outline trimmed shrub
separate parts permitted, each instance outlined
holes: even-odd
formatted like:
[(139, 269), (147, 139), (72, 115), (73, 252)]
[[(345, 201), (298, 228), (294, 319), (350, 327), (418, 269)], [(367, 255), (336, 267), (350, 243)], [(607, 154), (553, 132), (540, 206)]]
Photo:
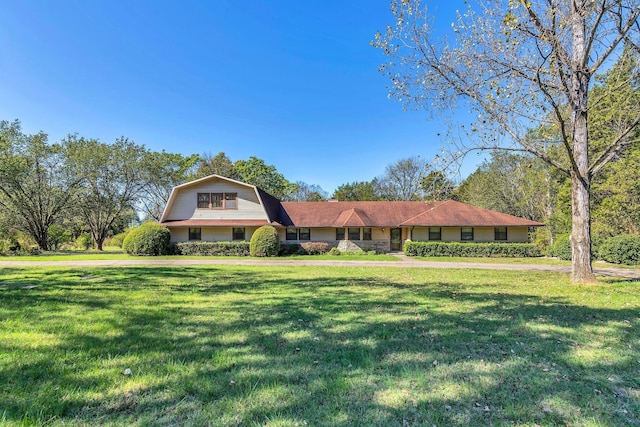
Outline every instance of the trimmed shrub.
[(266, 225), (260, 227), (254, 232), (250, 241), (250, 255), (254, 257), (274, 257), (278, 255), (280, 248), (280, 243), (277, 231), (273, 226)]
[(454, 257), (538, 257), (542, 256), (540, 249), (535, 245), (527, 243), (472, 243), (450, 242), (405, 242), (404, 252), (408, 256), (435, 257), (447, 256)]
[(128, 254), (135, 255), (150, 255), (154, 256), (161, 255), (165, 255), (170, 253), (170, 233), (168, 229), (158, 223), (152, 222), (147, 222), (130, 231), (123, 241), (123, 248)]
[(278, 255), (281, 256), (299, 254), (303, 253), (303, 252), (300, 245), (296, 243), (281, 243), (280, 245), (280, 249)]
[(547, 249), (547, 256), (554, 257), (564, 260), (572, 260), (572, 253), (571, 244), (569, 239), (569, 235), (563, 235), (557, 237), (554, 243), (550, 245)]
[(123, 247), (123, 243), (130, 230), (127, 230), (127, 231), (117, 234), (112, 237), (110, 241), (111, 246), (114, 246), (122, 248)]
[(92, 236), (88, 233), (82, 233), (76, 240), (76, 246), (81, 249), (87, 250), (91, 248), (93, 245), (93, 241)]
[(309, 255), (318, 255), (327, 254), (330, 249), (329, 243), (325, 242), (305, 242), (300, 245), (304, 252)]
[(337, 256), (341, 255), (342, 252), (336, 247), (332, 247), (329, 251), (328, 254), (333, 256)]
[(192, 241), (190, 242), (180, 242), (175, 245), (175, 253), (179, 255), (215, 256), (249, 256), (250, 252), (250, 246), (249, 242), (243, 241), (225, 241), (215, 242), (197, 241), (199, 242)]
[(636, 265), (640, 265), (640, 236), (623, 235), (619, 236), (616, 236), (606, 240), (599, 246), (599, 256), (605, 261), (617, 264)]

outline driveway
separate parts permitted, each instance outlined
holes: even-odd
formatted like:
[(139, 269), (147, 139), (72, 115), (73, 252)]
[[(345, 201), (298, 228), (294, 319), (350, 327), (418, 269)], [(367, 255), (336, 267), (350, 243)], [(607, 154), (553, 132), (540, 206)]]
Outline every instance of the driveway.
[[(294, 260), (265, 258), (227, 259), (182, 259), (178, 256), (174, 259), (162, 259), (146, 258), (122, 260), (81, 260), (59, 261), (20, 261), (0, 260), (0, 268), (5, 267), (55, 266), (60, 267), (102, 267), (151, 266), (187, 266), (210, 265), (250, 265), (273, 266), (325, 266), (348, 267), (379, 267), (402, 268), (460, 269), (504, 270), (521, 271), (533, 271), (571, 273), (571, 266), (561, 266), (530, 264), (516, 264), (430, 261), (417, 260), (400, 254), (395, 254), (399, 261), (353, 261), (327, 260)], [(606, 268), (594, 267), (595, 275), (601, 276), (640, 280), (640, 269)]]

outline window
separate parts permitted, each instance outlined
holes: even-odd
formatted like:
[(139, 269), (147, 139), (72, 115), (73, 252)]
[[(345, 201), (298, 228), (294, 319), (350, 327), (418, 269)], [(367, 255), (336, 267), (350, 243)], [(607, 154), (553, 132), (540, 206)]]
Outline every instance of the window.
[(223, 193), (212, 193), (211, 196), (212, 196), (212, 200), (211, 207), (214, 209), (222, 209), (223, 207)]
[(362, 240), (372, 240), (372, 228), (368, 227), (366, 227), (362, 229)]
[(197, 198), (197, 207), (200, 208), (209, 208), (210, 198), (210, 194), (208, 193), (198, 193)]
[(189, 231), (189, 237), (188, 235), (189, 240), (201, 240), (201, 228), (191, 228), (190, 226)]
[(352, 227), (348, 228), (348, 232), (349, 240), (360, 240), (360, 228), (350, 228)]
[(429, 241), (440, 241), (441, 239), (441, 227), (429, 227)]
[(336, 228), (336, 240), (344, 240), (345, 238), (345, 228)]
[(224, 201), (225, 205), (224, 208), (227, 209), (237, 209), (237, 193), (225, 193)]
[(197, 198), (197, 208), (202, 209), (237, 209), (237, 193), (198, 193)]
[(500, 240), (504, 241), (507, 240), (507, 227), (495, 227), (494, 230), (494, 240), (498, 241)]
[(464, 241), (473, 241), (474, 239), (474, 234), (473, 227), (461, 227), (461, 240)]
[(237, 241), (244, 241), (245, 239), (245, 228), (238, 228), (234, 227), (232, 233), (232, 240)]
[(287, 228), (286, 231), (286, 240), (298, 240), (297, 229), (295, 228)]
[(299, 231), (299, 240), (306, 240), (306, 241), (310, 240), (310, 228), (300, 228)]

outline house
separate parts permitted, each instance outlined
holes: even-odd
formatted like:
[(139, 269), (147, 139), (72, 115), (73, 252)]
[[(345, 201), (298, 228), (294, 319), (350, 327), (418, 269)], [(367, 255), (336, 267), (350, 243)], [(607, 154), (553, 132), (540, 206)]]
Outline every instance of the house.
[(306, 241), (323, 241), (343, 250), (363, 249), (384, 252), (403, 250), (403, 241), (520, 242), (528, 242), (529, 228), (544, 225), (537, 222), (451, 200), (445, 201), (374, 201), (352, 202), (329, 201), (317, 202), (283, 202), (254, 186), (217, 175), (213, 175), (174, 187), (160, 221), (170, 230), (172, 242), (196, 241), (248, 241), (257, 228), (264, 225), (271, 225), (277, 228), (282, 243), (302, 243)]

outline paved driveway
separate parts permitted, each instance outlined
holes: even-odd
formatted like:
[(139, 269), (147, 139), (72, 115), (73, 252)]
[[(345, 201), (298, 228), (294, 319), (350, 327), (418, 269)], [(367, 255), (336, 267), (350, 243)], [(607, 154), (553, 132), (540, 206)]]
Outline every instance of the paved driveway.
[[(0, 260), (0, 267), (58, 266), (73, 267), (116, 267), (149, 265), (154, 266), (187, 266), (210, 265), (251, 265), (274, 266), (333, 266), (409, 268), (458, 269), (506, 270), (521, 271), (540, 271), (570, 273), (572, 269), (568, 266), (561, 266), (530, 264), (515, 264), (429, 261), (418, 260), (402, 255), (396, 255), (399, 261), (354, 261), (328, 260), (297, 260), (256, 258), (236, 259), (211, 259), (203, 257), (202, 259), (186, 259), (178, 257), (174, 259), (161, 259), (147, 258), (120, 260), (81, 260), (59, 261), (22, 261)], [(594, 270), (597, 276), (617, 277), (635, 280), (640, 280), (640, 269), (606, 268), (595, 267)]]

